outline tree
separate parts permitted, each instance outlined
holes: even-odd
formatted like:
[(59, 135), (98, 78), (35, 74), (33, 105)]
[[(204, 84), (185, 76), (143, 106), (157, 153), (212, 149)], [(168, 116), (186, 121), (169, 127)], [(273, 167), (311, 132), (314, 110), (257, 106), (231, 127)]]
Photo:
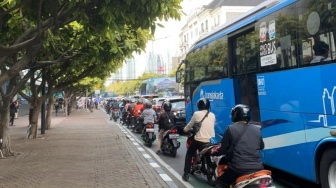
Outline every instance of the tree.
[[(91, 74), (87, 70), (94, 70), (98, 63), (105, 62), (104, 68), (115, 67), (126, 57), (130, 56), (134, 51), (139, 52), (143, 49), (150, 36), (155, 30), (155, 23), (156, 19), (180, 18), (180, 0), (145, 0), (141, 1), (135, 0), (120, 1), (114, 0), (87, 0), (69, 1), (63, 0), (57, 1), (35, 0), (4, 0), (0, 5), (0, 67), (1, 71), (0, 80), (1, 85), (18, 76), (20, 71), (29, 68), (29, 73), (34, 74), (37, 70), (40, 74), (46, 70), (47, 65), (63, 63), (58, 68), (50, 71), (56, 74), (42, 82), (48, 82), (48, 86), (55, 86), (47, 94), (38, 99), (29, 98), (38, 110), (42, 101), (49, 97), (52, 92), (58, 91), (74, 82)], [(3, 123), (0, 128), (0, 136), (5, 141), (0, 145), (6, 157), (11, 154), (7, 124), (1, 119)], [(81, 66), (82, 70), (77, 72), (72, 69), (82, 62), (87, 62)], [(71, 74), (57, 75), (56, 71), (65, 69)], [(98, 61), (94, 58), (97, 54), (102, 55)], [(2, 97), (3, 105), (6, 105), (5, 98)], [(109, 69), (105, 71), (102, 75), (105, 76)], [(31, 77), (32, 82), (38, 78)], [(35, 93), (39, 91), (37, 86)], [(97, 70), (93, 73), (99, 74)], [(69, 76), (75, 78), (70, 80)], [(35, 112), (34, 117), (38, 117)]]
[(134, 95), (136, 91), (139, 91), (140, 86), (142, 82), (151, 78), (158, 78), (162, 76), (163, 75), (151, 72), (149, 72), (144, 73), (136, 79), (132, 80), (119, 81), (115, 82), (109, 86), (107, 88), (108, 91), (112, 91), (117, 95), (126, 95), (124, 96)]

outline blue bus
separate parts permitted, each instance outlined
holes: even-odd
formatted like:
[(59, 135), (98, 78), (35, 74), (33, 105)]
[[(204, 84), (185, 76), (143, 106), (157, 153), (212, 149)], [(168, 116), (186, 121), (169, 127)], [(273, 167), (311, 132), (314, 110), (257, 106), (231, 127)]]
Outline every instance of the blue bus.
[(202, 97), (208, 98), (211, 102), (211, 110), (216, 116), (216, 138), (220, 139), (227, 126), (231, 124), (230, 113), (233, 106), (240, 103), (249, 105), (253, 112), (252, 122), (261, 126), (265, 147), (261, 154), (264, 164), (289, 173), (306, 180), (320, 184), (322, 188), (331, 188), (336, 187), (336, 117), (335, 112), (336, 84), (335, 37), (336, 33), (336, 0), (267, 0), (244, 14), (198, 40), (192, 47), (180, 65), (176, 74), (176, 81), (184, 83), (187, 123), (197, 109), (196, 104), (197, 100)]

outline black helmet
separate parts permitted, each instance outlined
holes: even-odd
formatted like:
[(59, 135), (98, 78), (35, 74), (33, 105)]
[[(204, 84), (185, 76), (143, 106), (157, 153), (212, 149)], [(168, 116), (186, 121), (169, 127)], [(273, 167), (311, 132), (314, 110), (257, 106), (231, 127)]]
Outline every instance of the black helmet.
[(146, 102), (145, 107), (147, 109), (151, 109), (152, 108), (152, 104), (150, 102)]
[(249, 122), (251, 119), (251, 111), (249, 106), (243, 104), (240, 104), (236, 105), (233, 109), (232, 107), (231, 114), (231, 118), (232, 122), (245, 121)]
[(170, 111), (172, 107), (172, 104), (169, 102), (164, 102), (163, 107), (164, 110), (166, 111)]
[(208, 99), (204, 98), (200, 98), (197, 102), (198, 111), (199, 110), (209, 110), (210, 106), (210, 101)]

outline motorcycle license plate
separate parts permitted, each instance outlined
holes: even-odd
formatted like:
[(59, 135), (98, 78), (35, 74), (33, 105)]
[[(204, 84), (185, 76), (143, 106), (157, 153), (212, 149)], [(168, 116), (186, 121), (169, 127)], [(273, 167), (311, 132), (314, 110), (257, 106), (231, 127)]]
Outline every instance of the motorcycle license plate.
[(146, 128), (146, 132), (154, 132), (154, 129), (152, 128)]
[(169, 139), (172, 139), (179, 138), (179, 134), (169, 134)]

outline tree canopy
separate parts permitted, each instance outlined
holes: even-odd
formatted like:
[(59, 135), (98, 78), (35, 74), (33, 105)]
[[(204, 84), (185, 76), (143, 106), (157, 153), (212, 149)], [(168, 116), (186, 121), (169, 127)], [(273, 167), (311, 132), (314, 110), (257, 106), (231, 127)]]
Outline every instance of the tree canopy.
[[(0, 86), (9, 83), (11, 89), (10, 94), (1, 87), (0, 92), (2, 96), (2, 105), (8, 105), (3, 100), (9, 100), (28, 80), (34, 82), (42, 78), (42, 83), (48, 83), (48, 91), (46, 95), (42, 96), (35, 100), (34, 105), (39, 109), (39, 104), (54, 92), (59, 91), (67, 87), (89, 87), (100, 82), (122, 65), (123, 60), (131, 56), (133, 52), (143, 51), (147, 42), (154, 34), (157, 20), (180, 19), (181, 9), (180, 4), (182, 0), (74, 0), (2, 0), (0, 4)], [(0, 127), (0, 136), (5, 141), (0, 145), (6, 156), (10, 152), (9, 139), (7, 129), (8, 123), (6, 111), (1, 111), (2, 123)], [(87, 85), (81, 85), (84, 78), (91, 80)], [(37, 93), (44, 87), (37, 87), (33, 92)], [(20, 74), (25, 69), (25, 78)], [(35, 131), (38, 120), (34, 120)], [(30, 86), (36, 86), (32, 82)]]

